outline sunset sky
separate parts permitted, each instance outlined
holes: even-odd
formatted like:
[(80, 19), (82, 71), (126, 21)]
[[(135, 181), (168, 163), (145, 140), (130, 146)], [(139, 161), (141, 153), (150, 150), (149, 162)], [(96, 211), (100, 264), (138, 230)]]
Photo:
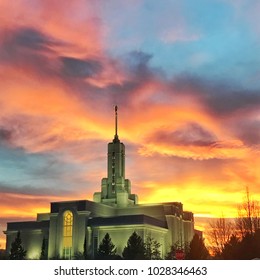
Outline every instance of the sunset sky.
[(114, 137), (114, 104), (119, 106), (119, 138), (126, 146), (126, 177), (132, 181), (132, 192), (138, 194), (140, 203), (179, 201), (183, 203), (185, 210), (193, 211), (197, 217), (237, 216), (237, 205), (242, 202), (244, 190), (248, 186), (253, 197), (260, 201), (260, 1), (226, 0), (163, 0), (95, 0), (60, 1), (56, 0), (0, 0), (0, 244), (4, 247), (6, 221), (35, 220), (36, 212), (49, 212), (49, 202), (62, 200), (91, 199), (94, 192), (99, 191), (102, 177), (106, 177), (106, 161), (107, 145)]

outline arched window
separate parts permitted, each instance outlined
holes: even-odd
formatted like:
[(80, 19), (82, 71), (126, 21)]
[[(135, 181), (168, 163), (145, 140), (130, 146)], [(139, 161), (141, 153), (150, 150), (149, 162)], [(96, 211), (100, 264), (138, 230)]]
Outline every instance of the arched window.
[(63, 217), (63, 257), (66, 259), (71, 259), (72, 255), (72, 244), (73, 226), (73, 213), (70, 211), (68, 210), (64, 212)]

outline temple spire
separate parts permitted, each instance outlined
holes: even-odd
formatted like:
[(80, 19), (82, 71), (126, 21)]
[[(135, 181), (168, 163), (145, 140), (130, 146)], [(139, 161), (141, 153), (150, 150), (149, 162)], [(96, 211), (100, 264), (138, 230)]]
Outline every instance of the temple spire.
[(114, 140), (114, 142), (119, 141), (118, 134), (118, 117), (117, 110), (118, 108), (116, 104), (115, 109), (115, 134), (113, 142)]

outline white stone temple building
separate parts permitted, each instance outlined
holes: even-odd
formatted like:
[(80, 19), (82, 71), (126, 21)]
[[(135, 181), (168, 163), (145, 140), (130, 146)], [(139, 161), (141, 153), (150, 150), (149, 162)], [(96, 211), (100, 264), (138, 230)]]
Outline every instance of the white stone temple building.
[(194, 224), (193, 213), (184, 211), (182, 203), (178, 202), (159, 203), (149, 204), (138, 204), (138, 199), (137, 195), (131, 193), (131, 181), (125, 178), (125, 145), (119, 140), (117, 128), (117, 107), (115, 107), (115, 135), (113, 141), (108, 144), (107, 173), (107, 178), (103, 178), (101, 182), (101, 191), (94, 193), (93, 201), (85, 200), (52, 202), (50, 206), (50, 213), (38, 214), (36, 221), (16, 222), (11, 222), (7, 224), (6, 237), (6, 249), (8, 254), (12, 243), (17, 235), (17, 232), (20, 231), (23, 246), (27, 252), (27, 259), (36, 259), (40, 257), (43, 241), (46, 245), (49, 259), (58, 257), (71, 259), (77, 252), (83, 252), (85, 241), (89, 257), (94, 258), (100, 242), (107, 232), (116, 246), (119, 256), (127, 244), (127, 240), (134, 231), (140, 235), (144, 240), (149, 236), (157, 240), (161, 245), (160, 249), (162, 258), (166, 255), (172, 245), (177, 245), (182, 246), (193, 238), (194, 232)]

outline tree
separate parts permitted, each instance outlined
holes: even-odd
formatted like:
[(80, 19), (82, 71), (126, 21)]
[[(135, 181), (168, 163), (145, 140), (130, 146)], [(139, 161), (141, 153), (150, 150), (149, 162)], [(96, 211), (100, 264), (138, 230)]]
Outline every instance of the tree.
[(153, 238), (149, 236), (148, 236), (145, 243), (144, 244), (144, 253), (145, 259), (152, 260), (157, 260), (161, 259), (161, 253), (159, 249), (161, 246), (162, 245)]
[(73, 258), (75, 260), (85, 260), (84, 254), (82, 252), (78, 251), (74, 253)]
[(189, 244), (184, 244), (184, 247), (178, 240), (176, 243), (171, 246), (169, 251), (167, 253), (165, 257), (166, 260), (176, 260), (176, 252), (182, 250), (180, 251), (184, 251), (187, 252), (188, 250)]
[(47, 246), (47, 241), (49, 241), (45, 238), (43, 238), (41, 250), (40, 260), (46, 260), (48, 255)]
[(0, 260), (2, 260), (6, 259), (6, 250), (2, 249), (1, 248), (1, 244), (0, 246)]
[(227, 260), (248, 260), (256, 258), (260, 258), (260, 230), (258, 230), (252, 234), (249, 232), (244, 235), (241, 239), (234, 235), (230, 238), (229, 242), (226, 243), (223, 251), (221, 255), (221, 258)]
[(17, 235), (14, 241), (11, 245), (11, 250), (9, 255), (9, 259), (14, 260), (21, 260), (25, 259), (26, 253), (26, 249), (25, 251), (22, 245), (22, 241), (20, 235), (20, 231), (18, 231)]
[(86, 261), (88, 259), (87, 248), (87, 239), (85, 234), (83, 249), (83, 256)]
[(209, 245), (210, 243), (210, 248), (213, 253), (215, 257), (218, 257), (222, 252), (226, 243), (227, 243), (234, 232), (234, 228), (235, 228), (234, 222), (227, 219), (223, 217), (221, 217), (209, 223), (209, 227), (210, 227), (207, 232), (208, 239)]
[(114, 244), (112, 242), (109, 234), (107, 232), (100, 244), (98, 250), (97, 255), (97, 259), (101, 259), (105, 260), (114, 259), (116, 258), (116, 248)]
[(253, 239), (254, 237), (254, 254), (256, 254), (252, 257), (255, 258), (260, 259), (260, 229), (259, 229), (255, 231), (254, 235)]
[(238, 218), (234, 220), (234, 224), (227, 221), (229, 219), (219, 218), (215, 223), (211, 223), (211, 228), (208, 233), (209, 241), (212, 245), (213, 251), (215, 255), (215, 258), (240, 260), (258, 258), (260, 257), (260, 202), (252, 199), (247, 186), (246, 189), (244, 200), (238, 208)]
[(225, 244), (220, 256), (221, 259), (228, 260), (235, 260), (239, 259), (240, 255), (239, 249), (240, 245), (240, 242), (237, 236), (236, 235), (232, 235), (229, 241)]
[(238, 207), (238, 217), (236, 222), (236, 226), (241, 236), (242, 237), (243, 237), (248, 233), (252, 234), (257, 231), (260, 227), (260, 206), (259, 201), (254, 200), (251, 196), (248, 187), (246, 187), (246, 191), (243, 203)]
[(169, 252), (166, 254), (165, 259), (168, 260), (176, 260), (176, 246), (172, 245)]
[(190, 243), (186, 257), (186, 259), (195, 260), (204, 260), (209, 259), (209, 253), (204, 243), (204, 239), (197, 234), (196, 233), (193, 237), (193, 238)]
[(135, 232), (133, 232), (133, 233), (129, 238), (127, 244), (127, 245), (124, 249), (122, 254), (124, 259), (129, 260), (144, 260), (145, 258), (145, 246), (142, 238)]

